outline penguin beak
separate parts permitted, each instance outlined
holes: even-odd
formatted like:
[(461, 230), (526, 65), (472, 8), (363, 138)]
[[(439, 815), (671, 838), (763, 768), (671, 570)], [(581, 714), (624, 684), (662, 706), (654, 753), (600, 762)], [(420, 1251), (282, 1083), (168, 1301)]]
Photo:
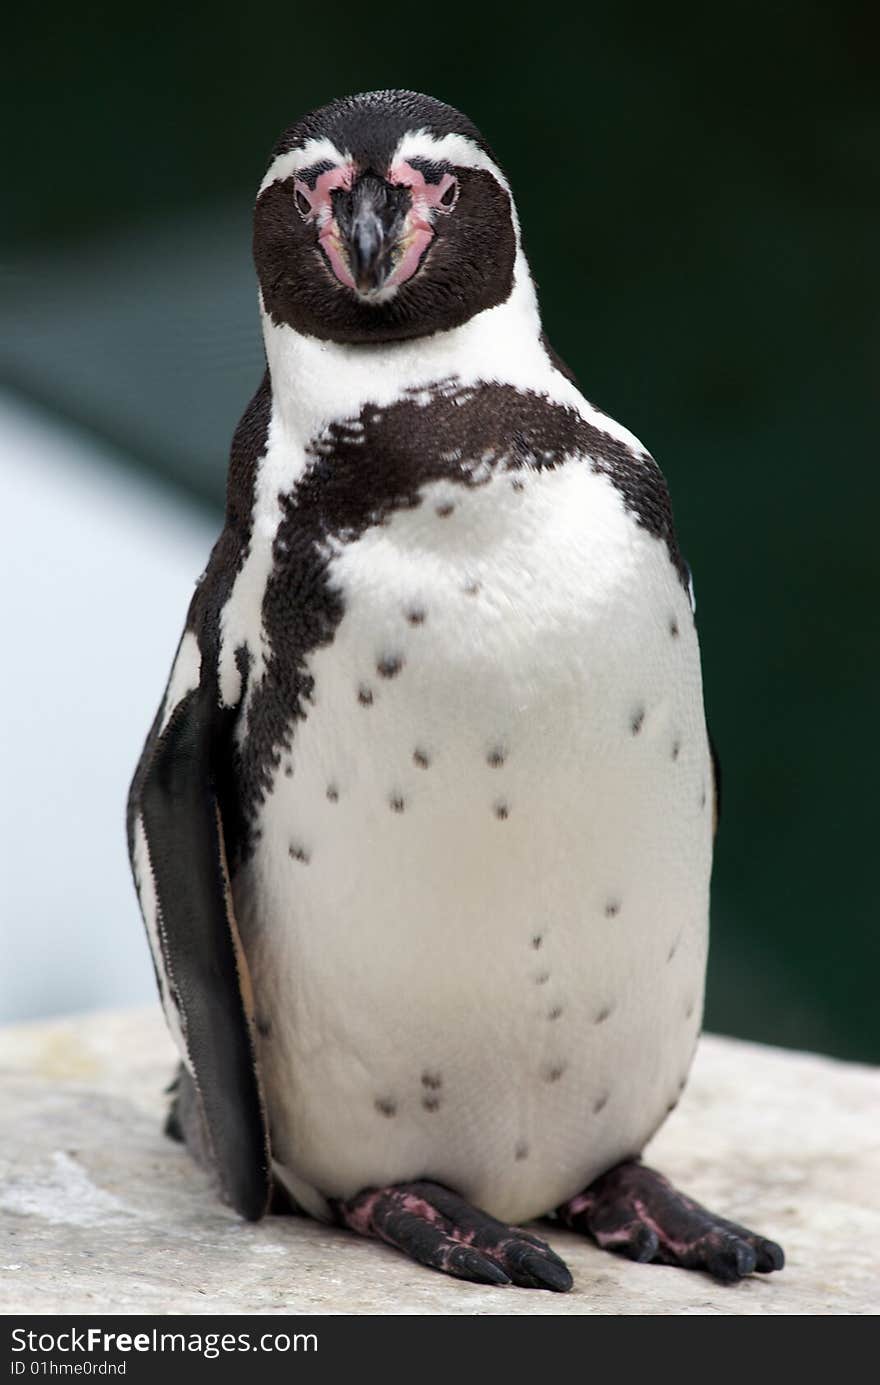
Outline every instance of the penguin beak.
[(386, 231), (373, 205), (365, 204), (357, 211), (346, 241), (346, 248), (353, 279), (359, 292), (370, 293), (381, 289), (390, 272), (391, 247), (387, 243)]
[(333, 194), (334, 213), (342, 245), (356, 289), (362, 296), (373, 297), (381, 291), (394, 271), (400, 256), (407, 217), (413, 199), (408, 189), (390, 184), (373, 173), (364, 173), (349, 191), (339, 190)]

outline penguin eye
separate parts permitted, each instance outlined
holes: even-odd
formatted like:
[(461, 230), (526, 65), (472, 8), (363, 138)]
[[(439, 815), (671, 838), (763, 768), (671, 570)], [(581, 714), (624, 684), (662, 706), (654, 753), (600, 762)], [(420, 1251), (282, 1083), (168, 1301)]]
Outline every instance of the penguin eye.
[(458, 179), (452, 178), (450, 182), (439, 199), (438, 205), (446, 210), (451, 210), (457, 200), (458, 192)]
[(300, 215), (305, 218), (311, 213), (311, 205), (301, 186), (297, 185), (294, 190), (294, 198), (295, 204)]

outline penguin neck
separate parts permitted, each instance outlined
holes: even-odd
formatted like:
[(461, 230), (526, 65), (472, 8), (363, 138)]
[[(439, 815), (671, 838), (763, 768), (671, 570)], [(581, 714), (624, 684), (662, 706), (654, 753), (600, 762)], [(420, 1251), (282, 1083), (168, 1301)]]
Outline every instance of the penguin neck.
[(522, 249), (518, 250), (511, 293), (501, 305), (481, 312), (459, 327), (408, 341), (353, 345), (320, 340), (273, 323), (261, 305), (262, 324), (273, 399), (273, 424), (302, 447), (332, 421), (355, 416), (366, 403), (382, 406), (399, 398), (402, 393), (454, 378), (464, 384), (495, 380), (528, 388), (547, 367), (537, 295)]

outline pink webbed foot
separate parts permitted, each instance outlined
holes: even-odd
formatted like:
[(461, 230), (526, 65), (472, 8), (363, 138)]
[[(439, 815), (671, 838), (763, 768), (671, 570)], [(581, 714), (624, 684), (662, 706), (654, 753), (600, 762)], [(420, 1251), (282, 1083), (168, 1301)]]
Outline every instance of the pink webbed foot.
[(398, 1249), (420, 1263), (456, 1277), (490, 1285), (514, 1285), (565, 1292), (573, 1286), (569, 1270), (544, 1241), (526, 1232), (503, 1224), (437, 1183), (421, 1181), (378, 1189), (367, 1189), (348, 1201), (331, 1203), (338, 1222), (362, 1235), (374, 1237)]
[(632, 1160), (614, 1167), (595, 1181), (587, 1190), (556, 1209), (561, 1223), (591, 1236), (599, 1246), (642, 1262), (655, 1262), (706, 1271), (722, 1282), (735, 1282), (754, 1272), (767, 1273), (783, 1268), (785, 1256), (780, 1246), (735, 1223), (720, 1218), (675, 1189), (661, 1174)]

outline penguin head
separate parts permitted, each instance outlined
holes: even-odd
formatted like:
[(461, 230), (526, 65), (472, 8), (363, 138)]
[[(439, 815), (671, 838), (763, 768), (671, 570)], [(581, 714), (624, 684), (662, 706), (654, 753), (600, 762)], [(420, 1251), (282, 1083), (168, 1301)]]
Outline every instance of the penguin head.
[(343, 98), (308, 115), (281, 136), (256, 201), (253, 250), (265, 312), (272, 322), (321, 339), (352, 344), (404, 340), (458, 327), (476, 315), (505, 301), (512, 292), (518, 244), (516, 215), (507, 182), (481, 135), (463, 115), (442, 102), (409, 91), (382, 91)]

